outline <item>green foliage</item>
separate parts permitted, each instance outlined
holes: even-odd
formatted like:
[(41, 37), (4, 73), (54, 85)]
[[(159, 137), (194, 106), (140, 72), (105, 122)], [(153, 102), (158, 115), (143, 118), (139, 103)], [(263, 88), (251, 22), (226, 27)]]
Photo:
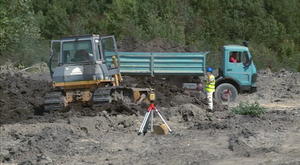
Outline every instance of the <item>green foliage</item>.
[(184, 1), (176, 0), (178, 1), (168, 0), (150, 0), (146, 1), (138, 0), (115, 0), (111, 5), (109, 11), (105, 12), (106, 17), (105, 24), (111, 32), (120, 36), (120, 37), (129, 36), (135, 37), (136, 39), (143, 40), (148, 40), (156, 38), (162, 38), (178, 42), (178, 43), (183, 44), (185, 43), (185, 25), (188, 18), (189, 13), (187, 3)]
[(10, 59), (12, 62), (22, 64), (29, 65), (35, 62), (40, 62), (38, 61), (44, 60), (45, 56), (40, 54), (46, 53), (38, 50), (42, 49), (41, 45), (41, 41), (40, 29), (38, 23), (36, 19), (36, 15), (33, 13), (30, 0), (1, 0), (0, 11), (1, 15), (0, 22), (0, 34), (1, 38), (0, 55), (1, 63), (5, 63), (5, 59)]
[(34, 15), (30, 9), (30, 1), (12, 0), (3, 0), (1, 1), (0, 10), (1, 15), (0, 20), (0, 26), (1, 32), (0, 30), (1, 42), (1, 52), (9, 48), (10, 44), (23, 42), (22, 41), (22, 39), (26, 38), (31, 39), (38, 39), (40, 35), (39, 27), (38, 27), (37, 23), (34, 18)]
[(254, 117), (258, 117), (262, 115), (266, 112), (266, 109), (263, 107), (258, 104), (260, 103), (254, 102), (256, 103), (242, 102), (238, 105), (238, 106), (233, 108), (232, 111), (234, 114), (245, 115), (249, 115)]
[(250, 41), (250, 47), (258, 68), (271, 67), (275, 70), (284, 67), (288, 69), (299, 70), (300, 38), (300, 0), (294, 0), (285, 1), (279, 0), (163, 0), (89, 0), (85, 1), (79, 0), (70, 0), (66, 1), (58, 0), (41, 1), (37, 0), (0, 0), (0, 58), (2, 63), (9, 59), (27, 65), (42, 60), (46, 60), (49, 47), (49, 40), (69, 35), (88, 34), (94, 33), (101, 34), (115, 34), (118, 40), (129, 37), (135, 40), (149, 40), (160, 38), (182, 46), (190, 48), (194, 51), (204, 51), (209, 50), (208, 65), (218, 66), (220, 53), (219, 47), (225, 44), (240, 44), (244, 40)]

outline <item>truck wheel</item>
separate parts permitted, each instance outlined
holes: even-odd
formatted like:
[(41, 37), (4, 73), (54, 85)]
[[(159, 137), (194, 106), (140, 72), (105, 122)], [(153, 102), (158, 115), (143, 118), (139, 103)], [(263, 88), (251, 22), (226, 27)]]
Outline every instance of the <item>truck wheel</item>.
[(238, 92), (236, 88), (231, 84), (227, 83), (224, 83), (220, 85), (216, 88), (215, 97), (218, 101), (225, 102), (231, 101), (229, 102), (235, 101), (236, 97), (237, 99)]

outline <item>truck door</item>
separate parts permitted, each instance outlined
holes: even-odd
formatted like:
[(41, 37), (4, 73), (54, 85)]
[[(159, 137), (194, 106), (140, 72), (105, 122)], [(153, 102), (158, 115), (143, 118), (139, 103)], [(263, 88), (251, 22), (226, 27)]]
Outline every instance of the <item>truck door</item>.
[(239, 82), (241, 86), (242, 85), (250, 85), (251, 79), (251, 69), (249, 69), (250, 60), (249, 58), (248, 51), (240, 50), (236, 50), (238, 51), (228, 51), (226, 62), (227, 65), (225, 69), (226, 69), (226, 77), (230, 77)]

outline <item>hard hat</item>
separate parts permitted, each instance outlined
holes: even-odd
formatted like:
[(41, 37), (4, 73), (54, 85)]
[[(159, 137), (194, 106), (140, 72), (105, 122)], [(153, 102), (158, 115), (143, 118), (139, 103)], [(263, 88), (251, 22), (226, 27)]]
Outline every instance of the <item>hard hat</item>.
[(208, 67), (206, 71), (208, 72), (212, 72), (213, 70), (213, 68), (209, 67)]

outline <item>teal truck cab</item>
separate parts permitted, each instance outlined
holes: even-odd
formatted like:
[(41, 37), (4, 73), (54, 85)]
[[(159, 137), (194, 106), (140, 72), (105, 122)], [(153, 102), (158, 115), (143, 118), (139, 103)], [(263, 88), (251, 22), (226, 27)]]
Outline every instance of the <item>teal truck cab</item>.
[(216, 88), (215, 97), (219, 100), (223, 101), (234, 100), (236, 99), (238, 93), (245, 92), (249, 92), (256, 91), (256, 83), (257, 73), (255, 65), (251, 54), (247, 46), (233, 45), (227, 45), (223, 47), (222, 54), (222, 63), (219, 69), (219, 74), (216, 79)]

